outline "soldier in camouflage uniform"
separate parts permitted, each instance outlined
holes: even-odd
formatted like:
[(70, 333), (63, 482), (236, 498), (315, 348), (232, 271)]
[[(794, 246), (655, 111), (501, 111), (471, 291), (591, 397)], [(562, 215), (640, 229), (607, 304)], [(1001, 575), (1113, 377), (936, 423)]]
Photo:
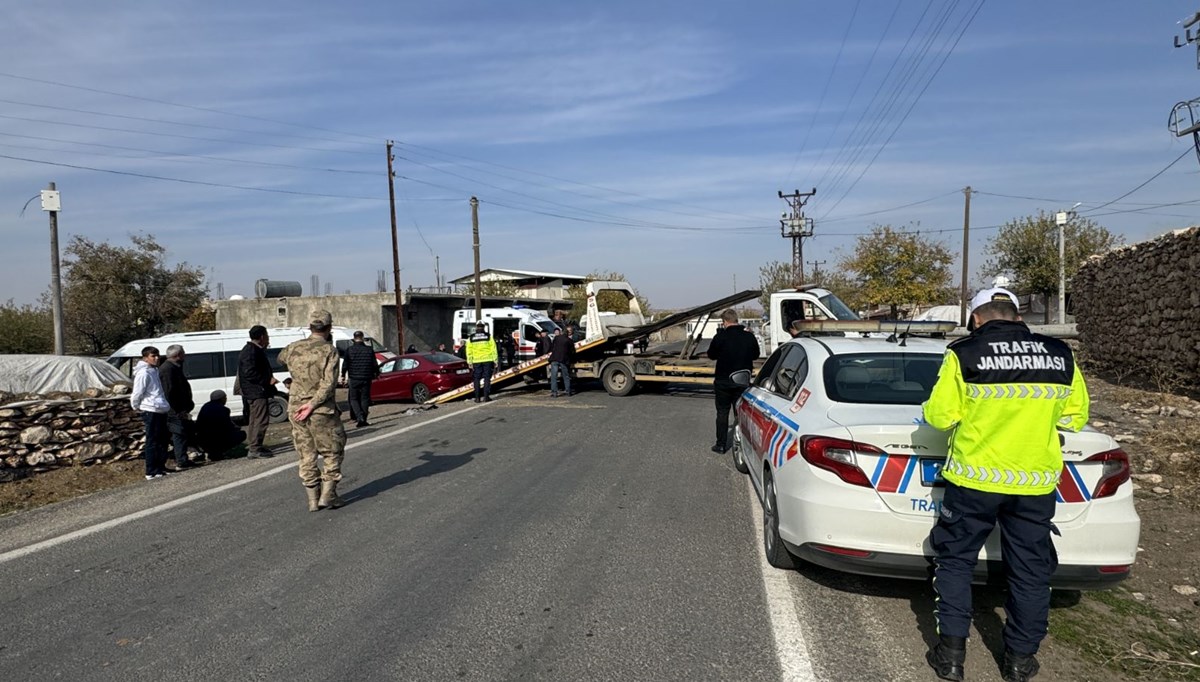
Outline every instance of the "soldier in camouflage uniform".
[[(339, 356), (331, 340), (332, 317), (328, 311), (314, 309), (310, 315), (310, 337), (290, 344), (280, 353), (279, 360), (287, 366), (293, 380), (289, 400), (289, 412), (294, 443), (299, 456), (299, 474), (306, 489), (309, 512), (342, 506), (337, 494), (337, 483), (340, 479), (346, 436), (335, 401)], [(323, 457), (323, 472), (318, 469), (317, 456)]]

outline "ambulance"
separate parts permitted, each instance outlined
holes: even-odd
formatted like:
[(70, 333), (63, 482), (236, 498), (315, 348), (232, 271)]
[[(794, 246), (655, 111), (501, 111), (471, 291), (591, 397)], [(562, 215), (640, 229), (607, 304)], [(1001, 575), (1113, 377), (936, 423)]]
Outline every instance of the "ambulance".
[[(516, 344), (518, 362), (534, 358), (538, 331), (545, 331), (551, 335), (557, 327), (553, 321), (542, 312), (520, 305), (482, 309), (480, 318), (487, 326), (488, 330), (497, 341), (505, 337), (512, 338)], [(454, 349), (457, 354), (474, 330), (476, 319), (474, 307), (457, 310), (454, 314)]]

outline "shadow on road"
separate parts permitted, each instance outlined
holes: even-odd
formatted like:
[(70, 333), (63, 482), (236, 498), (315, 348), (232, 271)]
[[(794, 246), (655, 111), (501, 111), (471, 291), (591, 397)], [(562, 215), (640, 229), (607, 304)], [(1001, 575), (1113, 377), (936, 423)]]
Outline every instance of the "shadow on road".
[[(839, 572), (803, 562), (796, 572), (816, 583), (833, 590), (889, 599), (907, 599), (915, 621), (915, 625), (927, 646), (932, 647), (938, 640), (934, 598), (931, 582), (871, 577)], [(1003, 638), (1004, 619), (999, 611), (1003, 606), (1008, 594), (1004, 588), (993, 584), (973, 586), (973, 623), (983, 643), (995, 660), (997, 667), (1002, 663), (1005, 648)], [(1050, 608), (1068, 608), (1078, 603), (1080, 596), (1077, 590), (1054, 590)], [(1002, 576), (992, 576), (990, 580), (1004, 581)]]
[(470, 462), (474, 456), (486, 451), (488, 448), (473, 448), (461, 454), (436, 454), (431, 451), (425, 451), (419, 457), (424, 463), (382, 477), (345, 493), (342, 497), (345, 506), (374, 496), (396, 487), (419, 479), (453, 470)]

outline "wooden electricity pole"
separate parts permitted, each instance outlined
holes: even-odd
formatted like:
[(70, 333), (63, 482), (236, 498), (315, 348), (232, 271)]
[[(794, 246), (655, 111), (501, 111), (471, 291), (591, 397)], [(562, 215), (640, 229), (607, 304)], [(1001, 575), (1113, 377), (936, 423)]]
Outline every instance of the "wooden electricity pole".
[(470, 201), (472, 220), (474, 257), (474, 282), (475, 304), (475, 319), (477, 323), (482, 321), (481, 280), (480, 269), (480, 248), (478, 214), (478, 208), (479, 202), (477, 198), (472, 196)]
[(50, 246), (51, 252), (51, 290), (54, 344), (54, 353), (61, 356), (65, 354), (65, 341), (61, 284), (57, 217), (60, 209), (60, 196), (56, 189), (56, 182), (49, 182), (47, 190), (42, 192), (42, 208), (49, 213)]
[(963, 232), (962, 263), (962, 268), (960, 298), (960, 326), (967, 327), (967, 308), (969, 297), (968, 281), (969, 263), (969, 240), (970, 218), (970, 203), (972, 191), (971, 187), (967, 186), (962, 190), (965, 196)]
[(402, 295), (398, 251), (398, 236), (395, 203), (393, 162), (393, 141), (387, 140), (387, 164), (390, 210), (395, 299), (397, 342), (396, 353), (402, 354), (405, 348), (404, 339)]

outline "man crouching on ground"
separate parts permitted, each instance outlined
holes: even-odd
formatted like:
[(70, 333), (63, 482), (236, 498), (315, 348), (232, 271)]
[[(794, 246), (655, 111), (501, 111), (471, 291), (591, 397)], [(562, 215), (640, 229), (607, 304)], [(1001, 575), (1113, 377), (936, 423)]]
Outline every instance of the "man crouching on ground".
[[(310, 337), (290, 344), (280, 353), (279, 361), (287, 366), (293, 380), (289, 400), (289, 414), (294, 444), (299, 457), (299, 474), (306, 489), (309, 512), (340, 507), (342, 502), (337, 495), (337, 482), (341, 480), (341, 464), (343, 460), (346, 436), (335, 401), (339, 356), (331, 340), (332, 317), (328, 311), (314, 309), (310, 314)], [(319, 454), (323, 460), (323, 472), (318, 469), (317, 458)]]

